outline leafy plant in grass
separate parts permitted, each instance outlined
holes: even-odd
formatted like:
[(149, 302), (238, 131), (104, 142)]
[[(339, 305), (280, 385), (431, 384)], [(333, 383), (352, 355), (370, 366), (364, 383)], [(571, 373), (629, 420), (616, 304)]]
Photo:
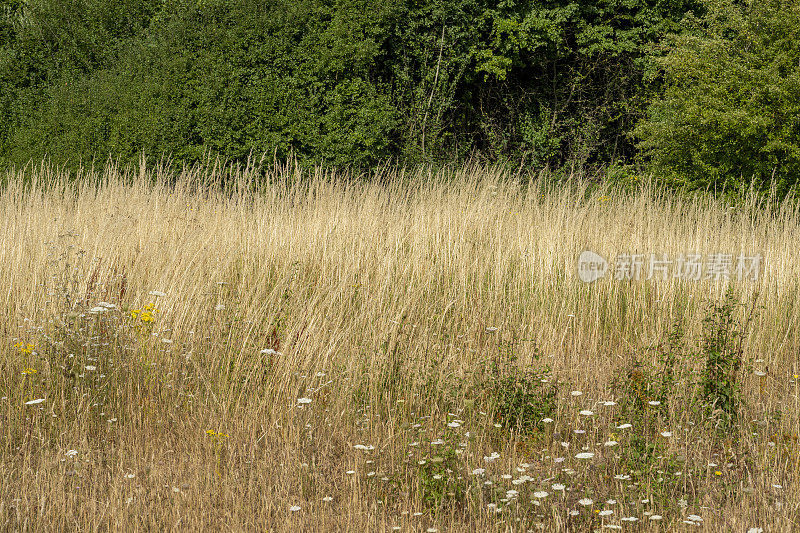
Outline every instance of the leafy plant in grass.
[(635, 357), (623, 372), (618, 374), (613, 384), (618, 396), (620, 422), (631, 424), (636, 428), (636, 435), (630, 442), (631, 450), (642, 457), (652, 455), (648, 447), (658, 427), (657, 420), (666, 413), (666, 404), (655, 398), (671, 398), (671, 387), (662, 385), (661, 379), (662, 369), (659, 363), (648, 363), (639, 358)]
[[(141, 309), (129, 309), (124, 303), (128, 282), (123, 270), (119, 276), (116, 268), (104, 276), (97, 261), (84, 287), (77, 273), (80, 269), (76, 267), (83, 259), (84, 252), (79, 249), (75, 255), (74, 245), (65, 245), (63, 250), (53, 244), (55, 272), (51, 311), (53, 315), (52, 326), (42, 338), (41, 349), (48, 375), (48, 397), (60, 402), (76, 416), (90, 423), (90, 434), (99, 436), (105, 433), (102, 429), (123, 423), (126, 411), (123, 407), (132, 402), (143, 402), (143, 413), (156, 415), (155, 407), (145, 413), (146, 405), (151, 406), (155, 396), (164, 392), (163, 383), (166, 379), (162, 369), (154, 365), (152, 349), (147, 347), (158, 311), (154, 304), (147, 304)], [(177, 365), (172, 370), (169, 394), (186, 394), (194, 391), (194, 378), (190, 368)], [(64, 237), (76, 236), (65, 233)]]
[(541, 357), (535, 345), (533, 351), (534, 367), (520, 370), (517, 360), (516, 347), (518, 342), (512, 341), (498, 345), (498, 356), (491, 361), (488, 377), (482, 386), (491, 404), (497, 421), (505, 428), (509, 428), (524, 436), (543, 429), (543, 419), (554, 416), (557, 408), (557, 386), (550, 381), (550, 367), (537, 365)]
[(125, 410), (121, 408), (129, 401), (127, 394), (135, 377), (132, 373), (135, 369), (129, 364), (125, 355), (129, 340), (120, 323), (120, 310), (98, 306), (91, 314), (79, 304), (75, 310), (68, 311), (56, 317), (55, 328), (44, 340), (42, 352), (51, 370), (50, 393), (55, 398), (63, 399), (65, 407), (79, 416), (86, 416), (93, 435), (115, 421), (118, 415)]
[[(743, 340), (754, 315), (756, 296), (744, 322), (734, 319), (734, 311), (743, 304), (738, 301), (733, 289), (729, 288), (721, 302), (709, 302), (703, 322), (702, 333), (698, 341), (699, 349), (689, 351), (684, 341), (684, 328), (679, 322), (675, 324), (666, 342), (658, 347), (655, 361), (648, 363), (635, 357), (626, 371), (616, 383), (620, 390), (622, 412), (632, 424), (638, 421), (644, 428), (651, 427), (649, 413), (659, 412), (663, 416), (668, 416), (667, 405), (679, 403), (690, 408), (694, 407), (723, 427), (729, 428), (736, 419), (742, 405), (741, 380), (745, 368)], [(693, 377), (690, 370), (700, 365), (699, 377)]]
[(619, 394), (621, 410), (627, 421), (643, 428), (650, 428), (653, 415), (669, 416), (668, 406), (676, 401), (687, 399), (678, 397), (686, 394), (686, 387), (680, 387), (689, 380), (690, 366), (678, 364), (686, 357), (686, 350), (683, 344), (684, 330), (681, 322), (676, 322), (669, 334), (667, 340), (655, 348), (654, 360), (646, 361), (636, 356), (615, 382), (615, 387), (621, 390)]
[[(117, 278), (113, 276), (104, 283), (99, 283), (99, 265), (95, 266), (84, 291), (76, 273), (78, 264), (84, 260), (84, 250), (76, 250), (73, 244), (51, 244), (54, 259), (49, 262), (57, 267), (53, 277), (57, 282), (53, 290), (52, 311), (54, 315), (53, 326), (42, 338), (41, 354), (46, 360), (50, 374), (48, 381), (51, 395), (64, 397), (66, 406), (80, 410), (91, 408), (92, 419), (99, 422), (99, 413), (112, 411), (114, 407), (123, 403), (118, 397), (119, 383), (128, 383), (130, 376), (121, 377), (119, 373), (126, 373), (126, 358), (117, 356), (124, 353), (130, 341), (123, 325), (120, 310), (115, 305), (100, 301), (97, 305), (88, 303), (96, 298), (109, 300), (125, 293), (126, 281), (124, 275)], [(64, 233), (59, 238), (75, 237), (73, 233)]]
[(417, 474), (420, 496), (426, 508), (433, 510), (450, 503), (458, 504), (463, 503), (466, 495), (466, 482), (458, 476), (461, 469), (460, 462), (456, 453), (456, 445), (452, 442), (446, 442), (435, 450), (435, 454), (418, 467)]
[(743, 324), (733, 317), (736, 308), (743, 305), (737, 301), (733, 288), (729, 288), (721, 302), (710, 302), (706, 316), (703, 321), (703, 333), (701, 339), (701, 354), (706, 364), (700, 378), (700, 398), (709, 415), (726, 428), (730, 428), (738, 417), (739, 411), (742, 404), (741, 387), (741, 380), (744, 363), (743, 356), (743, 342), (745, 333), (752, 320), (756, 298)]

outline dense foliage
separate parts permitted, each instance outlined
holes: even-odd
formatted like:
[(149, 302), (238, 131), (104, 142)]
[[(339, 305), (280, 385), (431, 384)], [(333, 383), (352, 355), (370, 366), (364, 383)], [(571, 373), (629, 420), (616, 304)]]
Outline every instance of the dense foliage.
[(648, 120), (639, 125), (638, 132), (642, 139), (641, 147), (652, 160), (654, 168), (670, 178), (693, 187), (736, 188), (752, 184), (757, 189), (766, 190), (774, 184), (779, 195), (784, 195), (796, 184), (800, 175), (800, 5), (796, 1), (766, 0), (743, 6), (729, 0), (712, 0), (705, 18), (687, 18), (685, 33), (670, 38), (667, 44), (668, 53), (658, 61), (667, 81), (663, 96), (653, 103)]
[(57, 160), (98, 157), (169, 153), (181, 160), (197, 159), (207, 151), (236, 159), (263, 150), (284, 157), (293, 153), (303, 160), (340, 164), (370, 164), (391, 157), (407, 162), (454, 158), (476, 151), (491, 158), (525, 158), (537, 165), (610, 161), (634, 154), (630, 130), (651, 92), (642, 78), (647, 47), (675, 29), (689, 5), (675, 0), (541, 1), (438, 0), (432, 2), (343, 0), (259, 1), (182, 0), (174, 3), (155, 0), (3, 0), (0, 65), (3, 160), (19, 162), (47, 154)]
[(453, 0), (368, 2), (364, 0), (177, 0), (0, 0), (0, 166), (51, 157), (52, 161), (71, 164), (110, 156), (133, 161), (142, 153), (190, 162), (209, 155), (242, 160), (252, 153), (298, 158), (301, 162), (364, 166), (390, 159), (402, 163), (453, 161), (475, 154), (491, 160), (523, 161), (535, 167), (568, 165), (599, 166), (621, 163), (652, 163), (660, 175), (697, 186), (741, 184), (741, 176), (765, 186), (774, 174), (784, 192), (793, 185), (799, 162), (797, 110), (800, 46), (797, 2), (770, 1), (745, 5), (734, 0)]

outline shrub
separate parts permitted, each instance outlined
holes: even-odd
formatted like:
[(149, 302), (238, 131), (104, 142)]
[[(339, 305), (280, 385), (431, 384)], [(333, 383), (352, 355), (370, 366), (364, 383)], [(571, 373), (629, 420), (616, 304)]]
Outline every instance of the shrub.
[(736, 299), (733, 289), (729, 288), (722, 302), (710, 302), (707, 315), (703, 322), (703, 333), (701, 341), (701, 350), (705, 363), (700, 383), (700, 392), (703, 403), (712, 416), (720, 419), (724, 426), (730, 426), (737, 418), (742, 401), (741, 396), (741, 372), (743, 368), (743, 341), (746, 330), (752, 317), (752, 312), (745, 323), (741, 323), (732, 316), (736, 309), (741, 305)]
[(37, 1), (0, 0), (0, 166), (50, 156), (54, 162), (77, 166), (78, 160), (115, 158), (136, 162), (142, 151), (157, 160), (166, 153), (180, 162), (197, 162), (209, 155), (241, 161), (265, 152), (283, 159), (295, 155), (300, 162), (366, 167), (393, 157), (405, 163), (442, 163), (478, 152), (490, 159), (556, 167), (566, 162), (593, 163), (629, 158), (634, 151), (629, 132), (653, 90), (641, 81), (647, 48), (676, 26), (693, 1), (632, 0), (624, 3), (569, 2), (448, 0), (373, 3), (362, 0), (275, 2), (238, 1), (80, 0)]
[[(495, 419), (504, 427), (515, 431), (521, 435), (529, 435), (543, 428), (543, 419), (554, 416), (557, 409), (557, 386), (550, 381), (550, 368), (536, 366), (526, 369), (519, 369), (514, 342), (504, 345), (500, 345), (498, 357), (491, 362), (489, 374), (484, 386), (495, 414)], [(533, 359), (535, 366), (541, 355), (534, 349)]]
[(690, 16), (685, 19), (687, 31), (671, 37), (665, 45), (666, 54), (657, 60), (651, 79), (665, 78), (666, 86), (663, 96), (652, 102), (647, 118), (639, 123), (635, 130), (643, 157), (650, 161), (654, 170), (669, 182), (695, 189), (740, 189), (752, 185), (758, 190), (766, 191), (774, 184), (780, 197), (784, 195), (797, 183), (800, 168), (800, 2), (775, 0), (743, 3), (730, 0), (712, 0), (707, 3), (708, 13), (700, 18)]

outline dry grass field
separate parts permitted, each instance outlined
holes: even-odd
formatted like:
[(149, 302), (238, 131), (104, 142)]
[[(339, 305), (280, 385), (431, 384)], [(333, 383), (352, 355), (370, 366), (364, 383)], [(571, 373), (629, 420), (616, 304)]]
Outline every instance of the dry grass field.
[[(576, 177), (554, 186), (545, 176), (525, 177), (473, 166), (443, 172), (384, 170), (356, 178), (280, 165), (265, 172), (233, 168), (85, 172), (76, 183), (44, 165), (8, 173), (0, 191), (0, 329), (0, 529), (7, 531), (716, 531), (800, 531), (800, 420), (800, 216), (794, 203), (766, 206), (753, 196), (738, 204), (668, 195), (647, 181), (600, 189)], [(611, 274), (588, 285), (577, 278), (578, 255), (588, 249), (612, 261), (620, 254), (765, 256), (756, 281), (734, 276), (695, 280), (677, 277), (617, 280)]]

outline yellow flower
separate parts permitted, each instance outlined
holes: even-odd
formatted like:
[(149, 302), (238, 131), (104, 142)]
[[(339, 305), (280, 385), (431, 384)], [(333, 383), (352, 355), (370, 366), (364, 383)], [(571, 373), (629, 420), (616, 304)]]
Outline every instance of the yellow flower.
[(37, 374), (37, 370), (34, 368), (25, 368), (22, 372), (23, 375)]
[(34, 344), (30, 343), (25, 343), (20, 341), (13, 346), (18, 349), (19, 349), (20, 352), (24, 354), (28, 354), (32, 353), (34, 346)]
[(214, 438), (216, 442), (222, 441), (223, 440), (229, 437), (229, 436), (230, 435), (208, 429), (210, 430), (206, 430), (206, 434), (211, 437)]
[(722, 472), (720, 471), (715, 471), (715, 475), (717, 476), (721, 476), (722, 474)]

